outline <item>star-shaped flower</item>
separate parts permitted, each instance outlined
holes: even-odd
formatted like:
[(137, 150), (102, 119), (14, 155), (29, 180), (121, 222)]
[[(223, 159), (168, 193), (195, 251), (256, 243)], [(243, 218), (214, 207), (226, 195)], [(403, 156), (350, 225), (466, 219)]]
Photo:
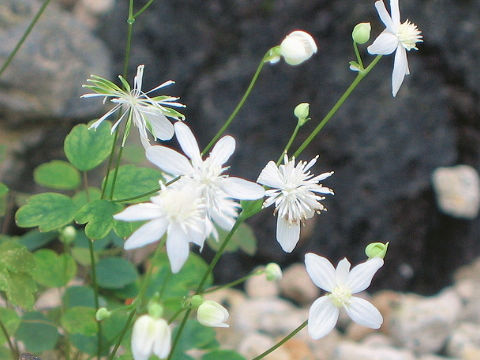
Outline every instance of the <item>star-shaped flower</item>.
[(148, 147), (146, 151), (147, 158), (154, 164), (167, 173), (174, 176), (183, 176), (183, 179), (191, 181), (199, 188), (206, 202), (206, 228), (207, 234), (212, 234), (217, 238), (217, 233), (213, 225), (212, 221), (225, 230), (229, 230), (233, 227), (240, 205), (231, 199), (242, 200), (254, 200), (263, 197), (265, 192), (262, 186), (250, 181), (236, 177), (230, 177), (224, 173), (229, 168), (224, 166), (235, 150), (235, 139), (230, 136), (224, 136), (217, 142), (207, 158), (203, 160), (196, 140), (190, 128), (182, 122), (177, 122), (174, 127), (177, 139), (183, 151), (188, 157), (172, 149), (160, 145)]
[(359, 297), (351, 296), (364, 290), (369, 286), (374, 275), (379, 268), (383, 266), (383, 259), (376, 257), (369, 260), (356, 266), (350, 272), (350, 262), (345, 258), (340, 261), (335, 269), (328, 259), (308, 252), (305, 257), (306, 269), (314, 284), (329, 293), (317, 299), (310, 308), (308, 322), (308, 332), (313, 339), (320, 339), (329, 333), (335, 326), (339, 316), (339, 309), (343, 308), (352, 320), (361, 325), (374, 329), (378, 329), (383, 322), (383, 318), (379, 311), (369, 302)]
[(295, 158), (293, 157), (289, 160), (287, 155), (284, 156), (284, 164), (278, 166), (272, 161), (269, 162), (259, 175), (257, 182), (272, 188), (266, 191), (267, 198), (263, 206), (267, 207), (275, 203), (275, 211), (277, 214), (277, 228), (276, 237), (282, 248), (286, 252), (291, 252), (299, 241), (300, 223), (305, 220), (313, 217), (315, 213), (319, 213), (327, 209), (319, 202), (325, 198), (316, 194), (333, 194), (333, 190), (323, 186), (319, 182), (332, 175), (333, 172), (324, 173), (315, 177), (309, 170), (316, 162), (318, 155), (308, 163), (301, 160), (295, 167)]
[(167, 232), (166, 248), (172, 272), (177, 274), (189, 256), (189, 243), (193, 242), (202, 248), (206, 237), (205, 228), (205, 209), (204, 200), (197, 186), (188, 182), (180, 182), (174, 186), (163, 187), (157, 196), (152, 197), (150, 203), (143, 203), (130, 206), (114, 216), (114, 220), (135, 221), (150, 220), (138, 229), (127, 239), (123, 247), (127, 250), (141, 247), (159, 240)]
[(406, 52), (412, 49), (418, 50), (416, 46), (416, 42), (422, 42), (422, 36), (416, 25), (407, 20), (403, 23), (400, 22), (400, 16), (398, 0), (390, 0), (391, 16), (388, 13), (382, 0), (374, 3), (381, 20), (385, 24), (386, 28), (367, 49), (370, 54), (374, 54), (387, 55), (395, 52), (394, 68), (392, 74), (392, 95), (395, 97), (403, 81), (404, 77), (410, 73), (409, 70)]
[(167, 140), (171, 139), (174, 133), (172, 124), (166, 117), (170, 117), (177, 120), (184, 120), (184, 115), (169, 107), (184, 107), (184, 105), (177, 102), (178, 97), (164, 96), (150, 97), (149, 94), (166, 86), (173, 84), (173, 81), (168, 81), (145, 93), (141, 90), (142, 86), (144, 64), (137, 67), (137, 73), (134, 79), (134, 86), (132, 90), (128, 83), (120, 76), (123, 85), (125, 90), (106, 79), (93, 75), (87, 81), (89, 84), (83, 86), (95, 92), (81, 96), (86, 98), (93, 97), (103, 97), (110, 100), (115, 106), (89, 127), (95, 129), (107, 118), (116, 112), (121, 110), (121, 115), (112, 128), (113, 133), (122, 120), (131, 117), (134, 124), (138, 127), (142, 144), (146, 147), (149, 143), (147, 130), (156, 138), (163, 140)]

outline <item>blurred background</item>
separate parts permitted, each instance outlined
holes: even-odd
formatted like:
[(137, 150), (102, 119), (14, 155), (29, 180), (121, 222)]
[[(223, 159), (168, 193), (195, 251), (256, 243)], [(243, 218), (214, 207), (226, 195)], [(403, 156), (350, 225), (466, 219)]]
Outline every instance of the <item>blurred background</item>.
[[(432, 186), (432, 174), (437, 168), (465, 164), (475, 169), (480, 168), (480, 128), (479, 117), (480, 73), (477, 68), (480, 55), (479, 0), (403, 0), (400, 4), (402, 22), (408, 18), (422, 30), (424, 38), (417, 51), (408, 52), (411, 75), (407, 76), (396, 98), (391, 97), (391, 76), (393, 57), (385, 56), (300, 158), (306, 160), (321, 155), (313, 172), (336, 171), (324, 184), (335, 190), (335, 195), (324, 200), (328, 211), (304, 226), (299, 244), (292, 254), (284, 254), (275, 239), (275, 219), (268, 208), (250, 221), (258, 240), (258, 251), (254, 257), (241, 253), (225, 255), (215, 272), (219, 283), (230, 280), (248, 272), (256, 265), (275, 260), (283, 266), (302, 261), (305, 253), (312, 250), (337, 262), (346, 255), (354, 264), (364, 259), (364, 247), (372, 241), (391, 242), (386, 264), (377, 276), (374, 287), (432, 294), (451, 282), (453, 270), (472, 261), (480, 252), (480, 219), (476, 216), (478, 209), (478, 179), (475, 170), (467, 176), (453, 173), (442, 180), (455, 192), (457, 210), (438, 208), (440, 192)], [(237, 139), (237, 150), (231, 160), (231, 174), (254, 180), (269, 160), (277, 159), (296, 124), (292, 109), (300, 102), (309, 102), (313, 120), (301, 129), (295, 149), (337, 100), (355, 76), (348, 68), (348, 62), (354, 59), (350, 33), (357, 22), (372, 22), (372, 41), (383, 29), (372, 1), (230, 0), (166, 0), (155, 2), (134, 24), (129, 76), (131, 82), (138, 64), (145, 64), (144, 89), (150, 89), (167, 80), (175, 80), (177, 84), (166, 89), (166, 94), (181, 96), (188, 123), (196, 133), (201, 147), (206, 145), (239, 101), (264, 53), (277, 44), (292, 30), (301, 29), (311, 33), (317, 41), (318, 53), (306, 63), (292, 68), (283, 62), (265, 67), (251, 96), (227, 132)], [(63, 139), (73, 125), (89, 121), (106, 111), (102, 103), (78, 98), (85, 91), (80, 87), (91, 73), (113, 79), (122, 72), (128, 13), (128, 0), (54, 0), (12, 63), (0, 78), (0, 143), (3, 160), (0, 164), (0, 179), (15, 191), (29, 193), (41, 190), (33, 183), (32, 172), (37, 165), (52, 159), (63, 159)], [(4, 61), (41, 5), (38, 0), (1, 0), (0, 5), (0, 64)], [(12, 233), (19, 232), (9, 217), (4, 228)], [(135, 0), (136, 11), (147, 2)], [(367, 63), (373, 58), (361, 47)], [(210, 258), (213, 253), (206, 248), (203, 255)]]

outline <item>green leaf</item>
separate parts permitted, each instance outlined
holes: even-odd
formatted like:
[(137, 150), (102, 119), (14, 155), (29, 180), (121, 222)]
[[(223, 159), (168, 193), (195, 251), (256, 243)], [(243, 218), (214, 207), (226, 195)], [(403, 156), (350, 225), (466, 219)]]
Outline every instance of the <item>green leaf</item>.
[[(216, 334), (215, 330), (211, 328), (203, 326), (195, 320), (187, 320), (187, 322), (181, 337), (178, 343), (175, 353), (176, 355), (184, 352), (191, 349), (199, 349), (214, 348), (219, 346), (219, 345), (215, 338)], [(178, 328), (177, 326), (174, 331), (172, 337), (175, 338)]]
[(103, 333), (108, 341), (112, 341), (117, 338), (117, 337), (124, 327), (127, 321), (129, 314), (123, 311), (116, 311), (118, 312), (113, 312), (111, 316), (102, 322), (102, 327)]
[[(242, 223), (237, 230), (233, 235), (226, 247), (225, 251), (231, 252), (235, 251), (239, 248), (249, 255), (253, 256), (256, 251), (256, 239), (253, 231), (249, 225), (245, 223)], [(211, 237), (207, 240), (208, 245), (213, 249), (211, 250), (218, 251), (222, 243), (229, 232), (219, 228), (217, 228), (219, 235), (219, 240), (217, 241)]]
[(57, 232), (40, 232), (36, 230), (32, 230), (21, 236), (22, 237), (17, 241), (21, 244), (27, 247), (28, 250), (31, 251), (35, 250), (47, 244), (56, 238), (57, 238), (58, 234)]
[[(71, 248), (71, 253), (76, 262), (77, 262), (81, 265), (87, 267), (91, 266), (91, 262), (90, 253), (89, 249), (80, 247), (76, 247), (72, 249)], [(94, 256), (95, 262), (99, 261), (98, 260), (98, 254), (95, 253)]]
[(59, 335), (56, 326), (41, 313), (39, 312), (30, 312), (23, 315), (21, 324), (16, 332), (16, 338), (25, 344), (27, 351), (34, 353), (38, 353), (55, 348)]
[(88, 203), (81, 208), (75, 217), (76, 221), (81, 224), (87, 223), (85, 230), (87, 237), (94, 240), (98, 240), (106, 237), (112, 228), (114, 222), (113, 215), (119, 212), (123, 209), (123, 205), (106, 200), (95, 200), (95, 201)]
[[(5, 327), (9, 335), (12, 336), (15, 332), (20, 324), (20, 319), (18, 315), (14, 310), (2, 307), (0, 307), (0, 319), (3, 324)], [(7, 340), (4, 335), (3, 331), (1, 332), (0, 333), (0, 345), (5, 343)]]
[(113, 143), (113, 137), (110, 131), (110, 124), (108, 121), (104, 121), (97, 129), (88, 129), (87, 125), (82, 124), (75, 126), (65, 139), (64, 146), (64, 150), (67, 158), (79, 171), (87, 171), (92, 169), (101, 164), (110, 154)]
[[(78, 231), (75, 238), (74, 243), (75, 248), (84, 248), (88, 250), (89, 248), (89, 242), (92, 240), (89, 240), (84, 231)], [(105, 238), (98, 240), (94, 241), (93, 243), (95, 252), (102, 250), (111, 242), (113, 241), (110, 233)]]
[(26, 205), (22, 206), (16, 213), (16, 222), (19, 227), (33, 227), (38, 226), (41, 232), (45, 232), (57, 229), (70, 223), (73, 219), (77, 208), (76, 208), (72, 199), (64, 195), (56, 193), (45, 193), (31, 196)]
[(63, 296), (62, 300), (65, 307), (66, 308), (78, 307), (79, 306), (94, 308), (95, 306), (95, 297), (93, 289), (89, 287), (83, 286), (72, 286), (67, 288)]
[(215, 350), (202, 356), (201, 360), (219, 360), (217, 359), (226, 360), (247, 360), (243, 356), (232, 350)]
[[(137, 229), (143, 224), (146, 222), (142, 221), (132, 222), (120, 221), (114, 221), (114, 223), (113, 228), (115, 233), (121, 238), (126, 238), (128, 237)], [(123, 239), (122, 242), (121, 246), (123, 246)]]
[(89, 187), (88, 190), (88, 196), (86, 191), (84, 190), (79, 192), (74, 195), (72, 199), (75, 204), (75, 206), (79, 209), (89, 202), (92, 201), (100, 199), (101, 195), (101, 193), (100, 189), (93, 187)]
[(9, 190), (7, 186), (4, 184), (0, 182), (0, 196), (3, 196), (7, 194)]
[(66, 285), (76, 274), (76, 264), (72, 256), (68, 254), (62, 254), (58, 255), (53, 250), (43, 249), (36, 252), (34, 255), (36, 267), (36, 271), (33, 273), (33, 277), (38, 283), (48, 287), (61, 287)]
[(134, 282), (137, 278), (138, 274), (136, 268), (128, 261), (122, 258), (109, 257), (100, 260), (97, 265), (96, 269), (97, 281), (99, 286), (108, 289), (118, 289), (124, 287), (124, 286)]
[(7, 205), (7, 195), (9, 190), (7, 186), (4, 184), (0, 182), (0, 216), (4, 216), (6, 211)]
[[(154, 169), (138, 167), (134, 165), (124, 165), (119, 167), (113, 200), (118, 200), (137, 196), (159, 188), (159, 180), (163, 178), (160, 171)], [(111, 184), (113, 180), (113, 176), (110, 176), (106, 189), (106, 194), (110, 194)], [(133, 202), (141, 202), (149, 199), (153, 194), (148, 195), (132, 201)]]
[(31, 273), (35, 271), (34, 263), (34, 259), (33, 255), (29, 252), (27, 248), (15, 241), (8, 241), (0, 244), (0, 263), (7, 269), (12, 272), (18, 272)]
[(97, 334), (98, 330), (97, 322), (95, 318), (96, 309), (90, 307), (78, 306), (67, 309), (63, 315), (60, 320), (62, 325), (68, 333), (73, 334), (79, 334), (87, 336), (93, 336)]
[(81, 183), (80, 172), (67, 162), (58, 160), (54, 160), (39, 166), (34, 170), (34, 179), (37, 184), (47, 187), (60, 190), (75, 190)]

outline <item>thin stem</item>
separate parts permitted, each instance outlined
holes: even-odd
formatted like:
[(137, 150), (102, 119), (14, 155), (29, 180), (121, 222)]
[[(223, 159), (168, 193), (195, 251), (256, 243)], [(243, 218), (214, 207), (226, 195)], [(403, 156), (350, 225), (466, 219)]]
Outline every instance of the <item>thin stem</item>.
[(289, 140), (282, 153), (277, 161), (277, 166), (280, 164), (283, 159), (284, 155), (287, 154), (287, 153), (291, 146), (293, 142), (296, 137), (301, 126), (299, 122), (298, 121), (296, 127)]
[(109, 360), (113, 360), (116, 353), (125, 335), (129, 328), (133, 318), (135, 316), (136, 312), (136, 308), (134, 308), (130, 313), (128, 317), (125, 325), (121, 332), (117, 341), (111, 353), (108, 358)]
[(127, 80), (128, 68), (130, 57), (131, 44), (133, 29), (133, 23), (135, 22), (135, 18), (133, 15), (133, 0), (129, 0), (129, 13), (127, 21), (128, 27), (127, 33), (127, 37), (125, 51), (124, 63), (123, 72), (123, 78)]
[[(98, 311), (99, 307), (99, 296), (98, 285), (96, 275), (96, 266), (94, 254), (93, 240), (89, 239), (88, 238), (91, 267), (92, 279), (94, 294), (95, 295), (94, 299), (96, 311)], [(101, 336), (102, 329), (101, 322), (97, 322), (98, 327), (97, 340), (97, 358), (100, 360), (101, 356), (102, 339)]]
[(5, 326), (1, 320), (0, 321), (0, 327), (4, 335), (4, 336), (7, 340), (9, 348), (13, 358), (15, 360), (18, 358), (18, 354), (14, 347), (7, 330)]
[(30, 24), (21, 38), (2, 66), (0, 70), (0, 75), (3, 73), (10, 64), (13, 59), (14, 58), (21, 47), (32, 30), (50, 2), (52, 0), (45, 0)]
[(235, 118), (239, 111), (243, 106), (246, 100), (250, 94), (266, 61), (267, 57), (270, 51), (265, 54), (257, 68), (257, 69), (248, 87), (240, 101), (235, 108), (229, 117), (221, 128), (205, 148), (202, 152), (202, 156), (211, 148), (230, 125), (234, 118)]
[(168, 320), (168, 324), (171, 324), (178, 316), (179, 315), (184, 311), (187, 309), (184, 308), (179, 309), (176, 313), (175, 312), (173, 316)]
[(86, 171), (82, 171), (83, 177), (83, 181), (85, 192), (86, 192), (87, 202), (90, 202), (90, 197), (88, 183), (88, 178), (87, 173)]
[(107, 187), (111, 167), (113, 160), (115, 149), (116, 144), (118, 137), (118, 128), (115, 132), (111, 150), (108, 162), (106, 175), (105, 178), (102, 188), (101, 199), (104, 199), (105, 194), (106, 190), (106, 185)]
[(113, 199), (114, 191), (116, 183), (117, 175), (118, 175), (118, 171), (124, 147), (122, 145), (119, 150), (117, 158), (114, 172), (113, 176), (112, 183), (110, 191), (110, 200), (112, 200)]
[(303, 323), (284, 338), (276, 344), (266, 351), (251, 360), (259, 360), (263, 358), (281, 346), (286, 342), (289, 340), (305, 327), (308, 323), (308, 321), (306, 321)]
[(156, 0), (149, 0), (147, 4), (146, 4), (138, 11), (133, 15), (133, 19), (134, 17), (135, 19), (150, 7), (150, 5)]
[(179, 327), (176, 335), (174, 339), (172, 344), (170, 353), (167, 359), (167, 360), (171, 360), (172, 357), (174, 353), (174, 351), (179, 341), (181, 335), (185, 326), (189, 316), (192, 310), (190, 307), (186, 312)]
[(307, 138), (301, 145), (294, 154), (295, 157), (298, 157), (303, 151), (307, 147), (320, 131), (328, 122), (343, 104), (353, 91), (358, 85), (361, 81), (371, 70), (378, 62), (381, 59), (382, 55), (378, 55), (369, 65), (364, 71), (359, 72), (357, 76), (340, 98), (312, 132)]
[(354, 41), (353, 40), (353, 45), (354, 49), (358, 64), (362, 67), (360, 68), (363, 69), (364, 67), (361, 57), (359, 52), (357, 43)]
[(243, 277), (231, 282), (226, 284), (213, 287), (202, 292), (202, 294), (212, 293), (221, 289), (228, 288), (235, 286), (245, 281), (250, 278), (250, 277), (259, 275), (265, 272), (263, 271), (265, 270), (257, 270)]
[[(155, 189), (145, 193), (128, 198), (119, 199), (117, 200), (113, 200), (113, 202), (127, 202), (129, 201), (138, 199), (157, 192), (161, 190), (161, 188), (159, 187)], [(180, 176), (178, 176), (164, 184), (166, 185), (164, 186), (168, 186), (173, 183), (180, 179)]]

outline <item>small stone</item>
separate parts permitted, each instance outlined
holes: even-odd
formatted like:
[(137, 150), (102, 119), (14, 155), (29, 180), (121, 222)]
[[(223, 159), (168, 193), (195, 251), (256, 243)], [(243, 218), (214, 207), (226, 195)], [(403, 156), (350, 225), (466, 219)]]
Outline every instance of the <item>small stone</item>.
[[(289, 360), (303, 360), (314, 359), (314, 355), (308, 345), (303, 341), (299, 339), (292, 338), (281, 347), (288, 352), (289, 356)], [(276, 339), (279, 341), (282, 339)]]
[(452, 334), (449, 339), (446, 350), (447, 355), (455, 357), (463, 358), (468, 349), (480, 349), (480, 325), (472, 323), (462, 323), (453, 330)]
[(246, 281), (245, 285), (245, 289), (248, 296), (253, 297), (274, 297), (278, 296), (279, 292), (279, 286), (277, 282), (267, 280), (266, 276), (264, 274), (260, 275), (251, 277)]
[(455, 358), (439, 356), (430, 354), (426, 354), (428, 355), (423, 355), (417, 358), (417, 360), (460, 360), (456, 358)]
[(463, 355), (462, 360), (476, 360), (480, 359), (480, 348), (467, 348), (469, 349), (465, 349), (465, 351)]
[(478, 214), (480, 203), (480, 180), (477, 172), (473, 167), (466, 165), (459, 165), (451, 167), (441, 167), (436, 169), (432, 175), (432, 181), (437, 199), (437, 203), (441, 211), (448, 215), (459, 218), (470, 219), (474, 219)]
[(395, 360), (415, 360), (415, 356), (410, 352), (406, 350), (402, 350), (391, 347), (385, 347), (371, 346), (349, 342), (341, 342), (334, 352), (331, 360)]
[(367, 345), (373, 347), (388, 347), (393, 346), (392, 341), (389, 337), (383, 334), (376, 332), (371, 334), (364, 338), (364, 339), (361, 344)]
[(297, 263), (299, 264), (294, 264), (287, 268), (284, 272), (282, 280), (280, 282), (280, 288), (283, 295), (288, 298), (293, 300), (298, 303), (304, 305), (310, 305), (315, 299), (319, 297), (320, 291), (312, 282), (303, 264)]
[[(238, 350), (241, 354), (247, 358), (252, 358), (259, 355), (268, 349), (275, 345), (276, 341), (270, 337), (257, 333), (253, 332), (246, 335), (242, 340), (238, 348)], [(281, 347), (265, 357), (264, 359), (269, 360), (290, 360), (288, 352)]]

